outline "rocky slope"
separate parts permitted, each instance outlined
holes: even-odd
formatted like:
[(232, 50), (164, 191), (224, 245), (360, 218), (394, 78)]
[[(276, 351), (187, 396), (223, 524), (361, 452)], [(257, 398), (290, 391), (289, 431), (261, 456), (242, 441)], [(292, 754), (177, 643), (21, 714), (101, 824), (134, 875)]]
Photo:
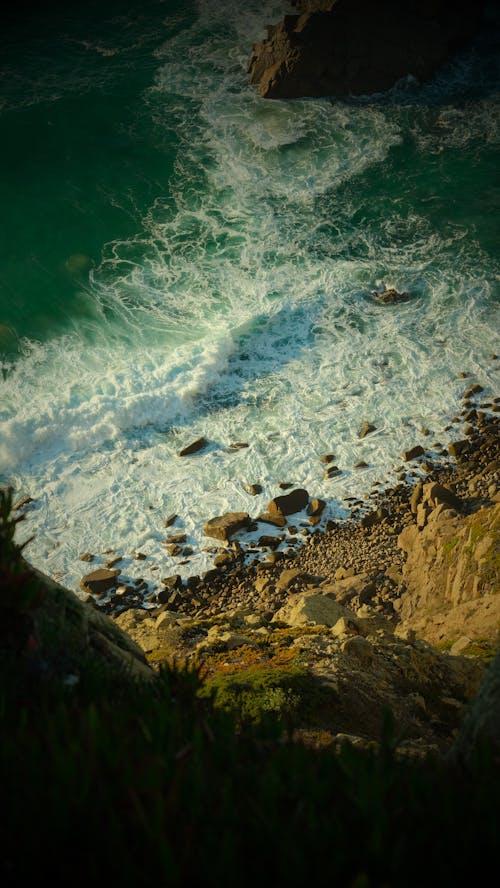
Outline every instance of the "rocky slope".
[(483, 3), (468, 4), (449, 0), (408, 0), (404, 4), (391, 0), (378, 4), (365, 0), (294, 0), (299, 14), (285, 16), (281, 22), (267, 27), (268, 35), (266, 39), (254, 45), (248, 68), (250, 83), (257, 85), (261, 96), (278, 99), (309, 96), (360, 95), (382, 91), (391, 87), (401, 78), (410, 75), (420, 80), (426, 80), (457, 51), (471, 42), (477, 32)]
[(259, 671), (275, 670), (276, 683), (293, 668), (307, 674), (311, 681), (310, 698), (322, 701), (308, 710), (307, 725), (303, 722), (297, 734), (311, 744), (339, 742), (347, 737), (363, 744), (379, 738), (386, 707), (392, 708), (402, 751), (447, 749), (463, 716), (464, 707), (476, 693), (487, 662), (494, 656), (500, 624), (500, 598), (498, 585), (499, 513), (499, 444), (497, 415), (464, 407), (468, 436), (451, 446), (455, 461), (427, 468), (427, 477), (412, 487), (401, 484), (378, 497), (364, 516), (323, 533), (313, 532), (295, 556), (267, 560), (247, 568), (235, 567), (231, 559), (193, 590), (169, 590), (166, 602), (155, 611), (130, 608), (116, 617), (117, 624), (137, 641), (153, 666), (175, 657), (198, 664), (215, 687), (221, 675), (236, 684), (254, 680)]

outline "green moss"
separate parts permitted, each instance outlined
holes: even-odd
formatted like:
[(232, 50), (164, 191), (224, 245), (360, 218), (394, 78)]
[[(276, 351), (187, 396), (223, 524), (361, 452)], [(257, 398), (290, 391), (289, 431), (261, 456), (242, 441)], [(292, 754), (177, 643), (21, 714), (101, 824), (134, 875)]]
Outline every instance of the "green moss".
[(216, 708), (233, 713), (240, 724), (251, 723), (260, 723), (272, 714), (288, 725), (308, 724), (325, 721), (325, 715), (335, 703), (335, 694), (331, 689), (320, 683), (318, 679), (300, 667), (284, 668), (254, 666), (241, 672), (227, 674), (219, 673), (207, 680), (201, 692), (202, 697), (211, 697)]
[(458, 541), (458, 537), (454, 536), (449, 540), (445, 543), (444, 543), (442, 548), (443, 556), (446, 561), (451, 561), (451, 556), (457, 545)]

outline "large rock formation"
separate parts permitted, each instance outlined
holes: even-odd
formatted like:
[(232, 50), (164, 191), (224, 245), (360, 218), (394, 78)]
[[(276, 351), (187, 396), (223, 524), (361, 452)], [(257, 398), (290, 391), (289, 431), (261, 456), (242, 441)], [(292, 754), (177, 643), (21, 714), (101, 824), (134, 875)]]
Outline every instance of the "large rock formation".
[(485, 506), (468, 517), (461, 517), (444, 502), (432, 508), (433, 499), (424, 500), (417, 506), (417, 523), (406, 526), (399, 538), (399, 544), (408, 555), (403, 572), (404, 590), (396, 605), (403, 627), (412, 628), (418, 636), (436, 644), (462, 641), (464, 651), (474, 642), (488, 639), (494, 641), (500, 628), (499, 559), (500, 504)]
[(475, 36), (481, 18), (482, 0), (469, 5), (462, 0), (408, 0), (403, 4), (394, 0), (386, 0), (382, 4), (367, 0), (294, 0), (300, 14), (285, 16), (281, 23), (267, 26), (268, 38), (255, 44), (248, 68), (251, 83), (258, 85), (260, 95), (269, 98), (286, 98), (341, 95), (362, 95), (386, 90), (407, 74), (421, 80), (426, 80), (455, 53), (469, 43)]

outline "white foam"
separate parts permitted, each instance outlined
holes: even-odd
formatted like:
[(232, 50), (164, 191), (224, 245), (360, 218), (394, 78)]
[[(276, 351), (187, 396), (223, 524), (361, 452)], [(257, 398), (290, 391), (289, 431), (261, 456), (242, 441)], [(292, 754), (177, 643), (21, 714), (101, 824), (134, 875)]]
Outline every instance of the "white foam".
[[(73, 332), (44, 346), (26, 343), (26, 354), (2, 384), (0, 472), (38, 500), (22, 532), (37, 532), (28, 557), (75, 588), (83, 571), (78, 553), (113, 548), (124, 554), (140, 549), (149, 556), (146, 562), (126, 561), (125, 573), (155, 580), (154, 562), (162, 575), (196, 573), (212, 565), (202, 530), (205, 519), (228, 510), (262, 511), (282, 480), (329, 499), (324, 518), (345, 515), (342, 496), (365, 494), (373, 480), (384, 480), (404, 449), (422, 440), (420, 429), (427, 426), (439, 440), (465, 385), (456, 376), (462, 369), (478, 374), (483, 385), (494, 387), (494, 366), (485, 356), (498, 349), (492, 294), (492, 263), (463, 221), (435, 225), (423, 206), (406, 194), (404, 169), (397, 188), (387, 180), (386, 215), (373, 214), (365, 192), (383, 182), (391, 152), (410, 136), (428, 152), (426, 115), (390, 104), (266, 103), (245, 83), (244, 64), (252, 28), (257, 25), (257, 6), (246, 20), (229, 4), (200, 4), (200, 18), (164, 46), (154, 87), (144, 99), (157, 127), (175, 125), (180, 145), (168, 199), (154, 200), (135, 238), (107, 244), (85, 294), (91, 320), (81, 320)], [(196, 554), (184, 565), (165, 555), (163, 518), (176, 511)], [(384, 285), (412, 292), (411, 302), (385, 307), (370, 299), (371, 291)], [(324, 481), (319, 455), (333, 450), (344, 474), (336, 480)], [(203, 434), (211, 445), (189, 460), (177, 457), (180, 447)], [(378, 431), (360, 441), (357, 430), (365, 418), (376, 425)], [(245, 483), (263, 483), (263, 494), (250, 498)], [(484, 126), (487, 102), (470, 127)], [(372, 468), (357, 473), (352, 466), (363, 458)], [(235, 440), (249, 443), (246, 449), (227, 451)], [(448, 122), (439, 131), (457, 132)]]

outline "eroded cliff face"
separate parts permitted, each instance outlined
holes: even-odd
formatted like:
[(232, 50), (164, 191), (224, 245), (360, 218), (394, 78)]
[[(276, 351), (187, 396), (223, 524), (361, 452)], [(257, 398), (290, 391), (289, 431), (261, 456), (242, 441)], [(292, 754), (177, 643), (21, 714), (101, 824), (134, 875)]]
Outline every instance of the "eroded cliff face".
[(500, 563), (500, 504), (496, 503), (478, 509), (474, 514), (464, 517), (443, 503), (433, 507), (432, 500), (423, 500), (419, 505), (416, 523), (405, 528), (399, 538), (400, 547), (408, 554), (403, 571), (404, 591), (396, 604), (402, 627), (413, 629), (419, 637), (438, 645), (446, 644), (459, 653), (469, 650), (476, 644), (485, 640), (494, 640), (500, 628), (500, 591), (498, 578)]
[(251, 84), (257, 85), (261, 96), (268, 98), (287, 98), (370, 94), (388, 89), (403, 77), (410, 75), (420, 80), (426, 80), (455, 53), (473, 40), (481, 19), (483, 2), (467, 4), (461, 0), (453, 3), (449, 0), (408, 0), (403, 4), (394, 0), (376, 3), (371, 0), (296, 0), (297, 15), (285, 15), (281, 23), (267, 26), (268, 38), (254, 45), (248, 69)]

